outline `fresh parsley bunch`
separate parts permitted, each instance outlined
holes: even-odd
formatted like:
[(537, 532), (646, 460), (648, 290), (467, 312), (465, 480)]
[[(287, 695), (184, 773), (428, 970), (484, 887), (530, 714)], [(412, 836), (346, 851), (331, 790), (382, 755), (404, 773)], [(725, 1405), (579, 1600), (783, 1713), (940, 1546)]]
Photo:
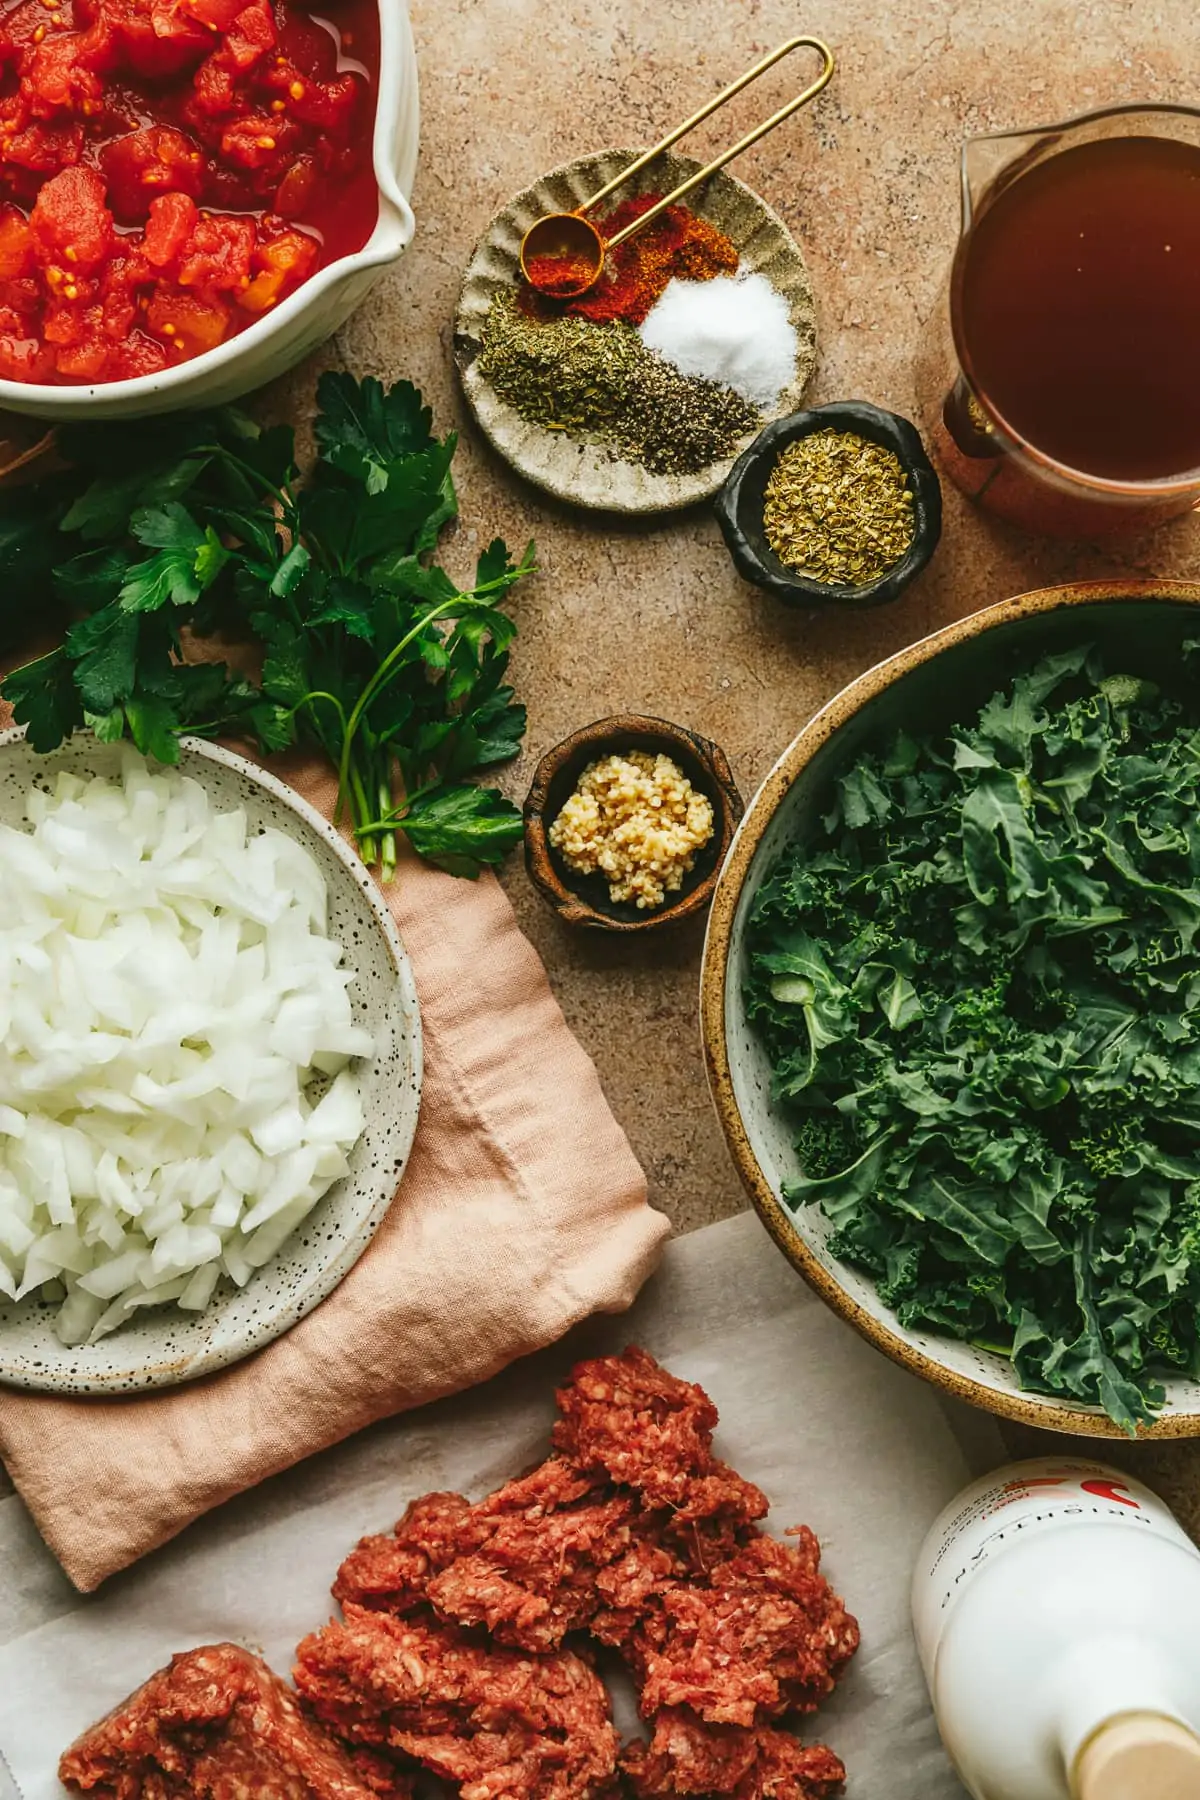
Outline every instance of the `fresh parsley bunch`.
[(859, 757), (834, 784), (822, 823), (776, 865), (753, 907), (748, 1006), (772, 1056), (775, 1101), (791, 1115), (802, 1176), (784, 1191), (791, 1207), (818, 1204), (835, 1227), (830, 1249), (870, 1274), (904, 1326), (948, 1333), (1010, 1356), (1025, 1388), (1101, 1406), (1129, 1433), (1163, 1401), (1162, 1372), (1200, 1373), (1200, 729), (1181, 701), (1128, 674), (1107, 674), (1098, 653), (1083, 647), (1048, 658), (992, 697), (973, 721), (939, 739), (899, 738)]
[[(289, 427), (261, 428), (233, 407), (139, 422), (69, 427), (58, 435), (63, 469), (40, 482), (0, 493), (0, 642), (47, 623), (47, 598), (59, 606), (66, 629), (60, 647), (10, 674), (0, 688), (36, 749), (47, 752), (83, 726), (105, 741), (128, 737), (146, 754), (174, 763), (181, 734), (244, 736), (268, 753), (300, 743), (321, 747), (339, 774), (339, 809), (349, 817), (364, 858), (390, 875), (401, 831), (421, 856), (467, 876), (500, 859), (522, 834), (520, 811), (494, 789), (475, 786), (468, 778), (516, 755), (525, 729), (525, 713), (504, 681), (515, 624), (499, 606), (510, 587), (534, 567), (532, 543), (517, 563), (499, 539), (482, 552), (471, 588), (462, 591), (432, 559), (441, 530), (458, 512), (450, 470), (456, 438), (437, 439), (418, 389), (330, 373), (319, 382), (315, 467), (302, 480)], [(251, 641), (262, 653), (257, 683), (212, 659), (221, 640)]]

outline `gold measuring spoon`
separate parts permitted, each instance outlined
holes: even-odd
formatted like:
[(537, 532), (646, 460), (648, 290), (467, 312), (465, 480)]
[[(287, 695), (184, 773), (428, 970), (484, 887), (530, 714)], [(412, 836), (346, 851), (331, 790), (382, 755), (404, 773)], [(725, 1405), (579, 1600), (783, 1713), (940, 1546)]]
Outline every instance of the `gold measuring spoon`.
[[(823, 91), (835, 70), (834, 56), (826, 44), (817, 38), (804, 36), (787, 40), (698, 110), (571, 213), (550, 214), (535, 222), (527, 231), (521, 244), (520, 261), (523, 278), (538, 290), (560, 299), (577, 298), (591, 289), (603, 272), (607, 253), (627, 240)], [(812, 48), (822, 57), (822, 70), (807, 88), (608, 241), (585, 215), (789, 53), (800, 48)], [(553, 275), (540, 269), (531, 274), (530, 265), (544, 259), (562, 264)]]

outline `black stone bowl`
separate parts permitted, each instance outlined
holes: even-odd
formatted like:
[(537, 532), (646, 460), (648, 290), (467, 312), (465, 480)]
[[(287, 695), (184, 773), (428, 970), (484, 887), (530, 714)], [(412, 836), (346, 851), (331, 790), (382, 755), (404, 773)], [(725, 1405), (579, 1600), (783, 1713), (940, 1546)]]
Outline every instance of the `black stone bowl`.
[[(928, 563), (939, 541), (942, 519), (941, 487), (916, 429), (906, 419), (865, 402), (838, 402), (792, 414), (766, 427), (735, 464), (715, 503), (716, 515), (735, 567), (741, 576), (786, 603), (801, 606), (876, 606), (896, 599)], [(914, 535), (908, 551), (876, 581), (859, 587), (817, 581), (786, 566), (768, 544), (763, 522), (765, 489), (780, 453), (793, 441), (820, 430), (850, 431), (895, 452), (905, 470), (914, 503)]]

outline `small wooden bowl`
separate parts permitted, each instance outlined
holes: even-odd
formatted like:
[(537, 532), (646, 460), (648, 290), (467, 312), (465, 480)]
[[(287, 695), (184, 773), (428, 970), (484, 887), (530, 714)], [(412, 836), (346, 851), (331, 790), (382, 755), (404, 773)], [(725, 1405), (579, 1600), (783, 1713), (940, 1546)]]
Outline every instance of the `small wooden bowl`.
[[(548, 752), (539, 763), (524, 806), (526, 863), (532, 882), (565, 923), (627, 933), (673, 924), (702, 912), (708, 905), (744, 808), (724, 752), (714, 743), (679, 726), (657, 718), (633, 714), (616, 714), (579, 729)], [(680, 890), (655, 909), (641, 911), (631, 902), (612, 902), (604, 877), (575, 873), (549, 843), (548, 832), (587, 765), (609, 754), (625, 754), (636, 749), (672, 756), (697, 791), (704, 793), (714, 808), (714, 833), (697, 857)]]

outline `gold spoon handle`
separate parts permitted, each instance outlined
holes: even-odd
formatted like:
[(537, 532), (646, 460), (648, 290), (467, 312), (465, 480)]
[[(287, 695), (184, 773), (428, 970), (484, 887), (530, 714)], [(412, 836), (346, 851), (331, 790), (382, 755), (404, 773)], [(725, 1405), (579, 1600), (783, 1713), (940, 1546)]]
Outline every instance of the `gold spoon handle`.
[(822, 92), (834, 72), (835, 62), (832, 52), (822, 40), (805, 35), (787, 40), (688, 118), (578, 208), (581, 216), (603, 201), (788, 54), (799, 48), (814, 48), (822, 58), (822, 70), (808, 87), (627, 227), (606, 242), (606, 249), (614, 248), (650, 222)]

